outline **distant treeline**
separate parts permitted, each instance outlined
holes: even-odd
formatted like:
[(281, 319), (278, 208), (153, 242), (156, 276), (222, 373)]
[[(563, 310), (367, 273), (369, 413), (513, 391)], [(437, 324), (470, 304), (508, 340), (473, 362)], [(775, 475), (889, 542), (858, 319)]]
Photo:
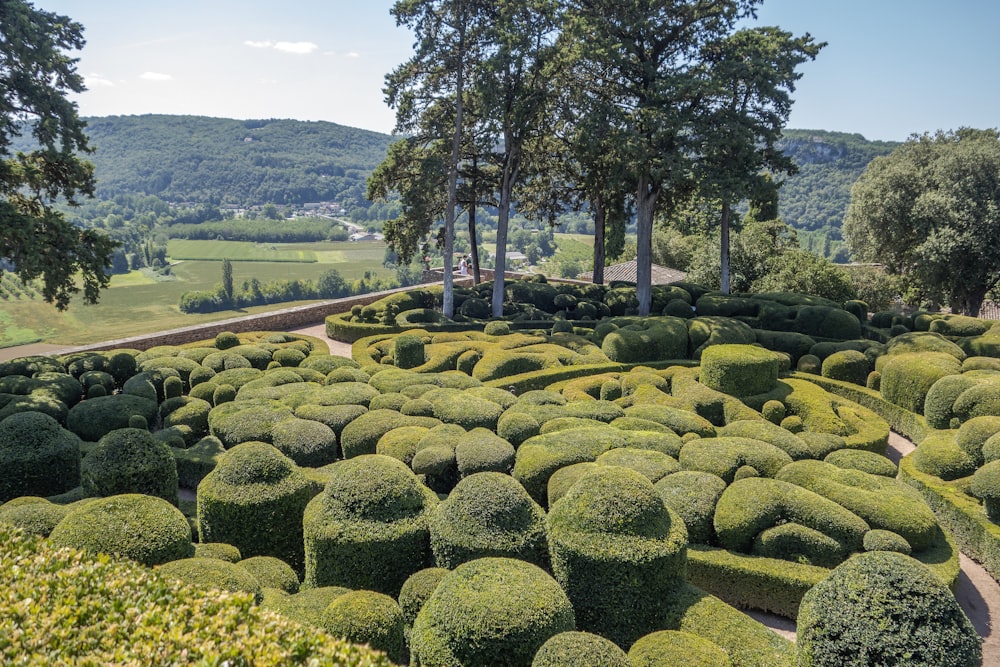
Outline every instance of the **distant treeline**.
[(334, 241), (348, 241), (349, 234), (343, 226), (330, 220), (321, 218), (301, 218), (292, 220), (240, 219), (203, 222), (198, 224), (173, 224), (166, 229), (170, 238), (197, 240), (214, 240), (243, 241), (259, 243), (303, 243), (327, 240)]

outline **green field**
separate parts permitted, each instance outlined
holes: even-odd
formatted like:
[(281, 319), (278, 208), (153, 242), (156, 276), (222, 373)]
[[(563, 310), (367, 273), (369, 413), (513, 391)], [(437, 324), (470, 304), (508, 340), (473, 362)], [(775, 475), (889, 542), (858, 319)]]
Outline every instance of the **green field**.
[[(181, 293), (194, 290), (210, 290), (221, 281), (221, 258), (233, 260), (233, 277), (237, 288), (246, 280), (254, 277), (264, 283), (275, 280), (314, 279), (326, 271), (336, 268), (347, 281), (360, 278), (368, 270), (387, 277), (394, 273), (382, 267), (385, 245), (381, 242), (328, 242), (305, 244), (273, 244), (268, 251), (277, 256), (310, 258), (294, 262), (286, 260), (248, 261), (254, 256), (256, 244), (218, 241), (174, 241), (168, 245), (172, 280), (159, 280), (147, 271), (113, 276), (110, 288), (103, 291), (98, 305), (85, 306), (76, 298), (68, 310), (61, 313), (52, 306), (38, 300), (11, 298), (0, 302), (0, 347), (40, 342), (69, 346), (116, 339), (299, 305), (307, 302), (293, 302), (256, 307), (238, 311), (229, 310), (208, 314), (181, 314), (178, 308)], [(186, 256), (197, 256), (201, 259), (180, 259), (172, 253)]]

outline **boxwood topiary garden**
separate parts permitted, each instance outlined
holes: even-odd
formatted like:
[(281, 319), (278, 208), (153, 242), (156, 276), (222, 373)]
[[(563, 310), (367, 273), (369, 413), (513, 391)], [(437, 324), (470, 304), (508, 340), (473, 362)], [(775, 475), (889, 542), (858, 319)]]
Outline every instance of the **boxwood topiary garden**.
[[(10, 558), (0, 568), (9, 596), (29, 594), (7, 584), (24, 576), (73, 578), (40, 563), (72, 560), (82, 579), (141, 567), (93, 554), (107, 554), (152, 568), (136, 580), (164, 599), (206, 596), (206, 586), (231, 592), (212, 603), (247, 613), (267, 656), (292, 632), (296, 658), (275, 658), (274, 665), (330, 656), (330, 634), (383, 652), (345, 651), (342, 664), (489, 665), (576, 664), (671, 665), (694, 657), (713, 665), (979, 665), (980, 641), (949, 590), (958, 578), (960, 548), (999, 575), (1000, 571), (1000, 325), (936, 315), (858, 317), (867, 309), (794, 294), (720, 295), (687, 284), (653, 288), (654, 316), (637, 318), (633, 287), (553, 284), (540, 278), (510, 283), (503, 320), (480, 320), (491, 285), (456, 290), (456, 318), (433, 311), (440, 292), (418, 289), (328, 319), (329, 335), (353, 342), (352, 359), (329, 356), (323, 341), (281, 333), (227, 334), (189, 345), (23, 358), (0, 364), (0, 521)], [(4, 655), (37, 655), (46, 640), (84, 652), (126, 592), (108, 591), (106, 603), (92, 595), (85, 600), (95, 625), (71, 638), (63, 601), (32, 609), (54, 620), (13, 634)], [(755, 608), (799, 620), (798, 648), (736, 609)], [(190, 630), (190, 654), (226, 660), (214, 620)], [(890, 427), (919, 445), (898, 466), (886, 457)], [(155, 649), (139, 644), (135, 661)], [(881, 604), (866, 604), (866, 586)]]

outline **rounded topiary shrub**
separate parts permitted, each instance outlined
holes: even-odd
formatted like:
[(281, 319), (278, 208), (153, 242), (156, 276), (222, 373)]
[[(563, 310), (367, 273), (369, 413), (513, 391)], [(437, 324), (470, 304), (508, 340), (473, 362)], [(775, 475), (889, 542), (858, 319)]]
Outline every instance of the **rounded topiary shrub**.
[(322, 467), (338, 459), (338, 444), (336, 435), (330, 427), (318, 421), (294, 418), (281, 421), (274, 425), (272, 432), (272, 445), (293, 460), (297, 465), (309, 467)]
[(337, 585), (357, 589), (373, 590), (395, 596), (410, 575), (430, 564), (431, 557), (427, 513), (438, 501), (437, 496), (420, 482), (411, 470), (401, 461), (383, 455), (364, 455), (330, 465), (330, 479), (324, 491), (310, 501), (303, 517), (305, 541), (305, 583), (309, 586)]
[(569, 631), (555, 635), (545, 642), (535, 655), (530, 667), (567, 667), (571, 665), (586, 665), (590, 667), (632, 667), (626, 652), (607, 639), (587, 632)]
[(775, 354), (763, 348), (747, 345), (722, 344), (710, 346), (703, 351), (701, 358), (700, 382), (708, 387), (733, 396), (747, 396), (767, 393), (776, 387), (779, 368), (779, 360)]
[(81, 480), (83, 488), (90, 496), (109, 496), (127, 493), (141, 493), (162, 498), (175, 505), (178, 501), (178, 477), (176, 464), (169, 447), (155, 438), (149, 431), (143, 429), (125, 428), (112, 431), (104, 436), (81, 462)]
[(230, 332), (221, 332), (215, 336), (215, 347), (220, 350), (226, 350), (237, 346), (241, 344), (237, 334)]
[(881, 374), (880, 391), (883, 398), (911, 412), (923, 414), (926, 395), (937, 381), (946, 376), (959, 374), (961, 370), (961, 362), (949, 353), (931, 351), (888, 355), (878, 370)]
[(242, 560), (242, 556), (238, 548), (232, 545), (216, 542), (205, 543), (200, 542), (195, 545), (194, 557), (215, 558), (229, 562), (236, 563)]
[(669, 630), (662, 630), (644, 636), (633, 644), (628, 653), (629, 666), (634, 667), (666, 667), (674, 665), (696, 665), (700, 667), (732, 667), (733, 664), (728, 654), (717, 645), (706, 639), (688, 632)]
[(667, 475), (679, 471), (680, 465), (674, 457), (659, 451), (629, 447), (614, 448), (600, 455), (596, 460), (597, 464), (604, 466), (618, 466), (631, 469), (647, 477), (651, 482), (655, 483)]
[(874, 529), (867, 532), (863, 539), (863, 547), (865, 551), (890, 551), (910, 555), (912, 548), (905, 538), (894, 532), (880, 529)]
[(848, 382), (859, 385), (864, 386), (866, 382), (868, 374), (871, 370), (869, 360), (862, 352), (854, 350), (842, 350), (833, 353), (822, 361), (821, 373), (823, 377)]
[(194, 552), (190, 525), (180, 510), (161, 498), (137, 494), (124, 494), (91, 501), (74, 509), (52, 529), (49, 540), (53, 545), (126, 557), (148, 566), (153, 566), (173, 560), (191, 557)]
[(32, 496), (25, 496), (10, 500), (0, 506), (0, 522), (15, 526), (26, 533), (46, 537), (50, 534), (53, 529), (71, 510), (65, 506), (55, 504), (43, 498)]
[(413, 627), (410, 644), (412, 665), (431, 667), (477, 667), (497, 664), (501, 656), (504, 665), (529, 667), (536, 653), (548, 639), (559, 633), (574, 630), (574, 610), (559, 584), (540, 568), (522, 561), (504, 558), (485, 558), (464, 563), (443, 578), (418, 615)]
[(21, 496), (50, 496), (66, 492), (79, 485), (80, 475), (80, 438), (62, 427), (53, 417), (37, 412), (19, 412), (0, 420), (0, 490), (0, 503)]
[(356, 644), (367, 644), (373, 649), (385, 652), (391, 661), (398, 664), (405, 661), (404, 619), (401, 609), (395, 600), (384, 594), (366, 590), (359, 590), (346, 593), (335, 598), (322, 614), (322, 627), (331, 634)]
[(1000, 433), (1000, 416), (980, 416), (971, 419), (963, 423), (959, 428), (955, 438), (956, 444), (973, 460), (978, 464), (983, 464), (983, 448), (986, 441), (995, 434)]
[(124, 393), (94, 398), (83, 401), (70, 409), (66, 419), (67, 428), (85, 440), (95, 442), (111, 431), (128, 427), (130, 418), (134, 415), (142, 415), (148, 423), (155, 423), (158, 416), (158, 405), (155, 398), (157, 392), (153, 389), (153, 398)]
[(282, 560), (271, 556), (255, 556), (238, 562), (238, 564), (252, 574), (260, 584), (262, 588), (276, 588), (290, 594), (298, 593), (299, 587), (299, 579), (295, 572), (289, 564)]
[(202, 588), (213, 588), (225, 591), (248, 593), (254, 596), (255, 600), (260, 601), (262, 597), (261, 585), (249, 571), (238, 564), (212, 558), (193, 557), (170, 561), (157, 568), (161, 575)]
[(649, 480), (640, 474), (624, 468), (605, 467), (586, 474), (551, 508), (548, 516), (553, 572), (573, 603), (579, 629), (607, 637), (621, 647), (630, 646), (635, 640), (660, 626), (673, 592), (685, 581), (687, 532), (681, 517), (667, 507)]
[(455, 456), (458, 473), (460, 478), (483, 472), (497, 472), (509, 474), (513, 468), (515, 460), (515, 449), (511, 443), (495, 434), (490, 430), (480, 427), (472, 430), (460, 437), (455, 448)]
[(420, 610), (436, 589), (441, 580), (450, 571), (444, 568), (430, 567), (416, 572), (407, 579), (401, 588), (398, 598), (398, 602), (402, 610), (407, 630), (407, 634)]
[(430, 539), (435, 561), (438, 566), (451, 569), (466, 561), (489, 556), (504, 556), (528, 561), (545, 568), (548, 564), (548, 547), (545, 514), (541, 507), (533, 501), (521, 485), (509, 475), (493, 472), (482, 472), (467, 477), (459, 482), (449, 496), (429, 514)]
[(809, 590), (802, 599), (797, 622), (797, 630), (800, 664), (804, 667), (866, 667), (872, 665), (906, 665), (916, 667), (972, 667), (980, 665), (982, 660), (981, 642), (974, 628), (947, 587), (926, 566), (907, 556), (897, 553), (878, 551), (858, 555), (836, 568), (832, 574)]
[(423, 339), (419, 336), (406, 334), (402, 334), (394, 337), (394, 354), (395, 364), (398, 368), (407, 369), (415, 368), (425, 363), (425, 348)]
[(302, 515), (312, 495), (309, 482), (292, 461), (268, 444), (259, 442), (246, 442), (235, 447), (222, 456), (214, 470), (207, 475), (197, 487), (197, 512), (199, 541), (204, 542), (223, 542), (236, 546), (244, 558), (256, 556), (271, 556), (284, 560), (301, 573), (303, 566), (303, 546)]
[(827, 454), (823, 460), (840, 468), (856, 470), (885, 477), (895, 478), (898, 472), (896, 464), (886, 457), (876, 453), (862, 450), (848, 449), (840, 449)]
[(726, 487), (726, 482), (714, 474), (697, 471), (680, 471), (663, 477), (654, 486), (666, 505), (681, 516), (688, 530), (689, 542), (697, 544), (712, 544), (715, 536), (713, 521), (716, 505)]
[(800, 372), (821, 375), (822, 369), (822, 362), (819, 357), (813, 354), (806, 354), (799, 358), (796, 365), (796, 370)]

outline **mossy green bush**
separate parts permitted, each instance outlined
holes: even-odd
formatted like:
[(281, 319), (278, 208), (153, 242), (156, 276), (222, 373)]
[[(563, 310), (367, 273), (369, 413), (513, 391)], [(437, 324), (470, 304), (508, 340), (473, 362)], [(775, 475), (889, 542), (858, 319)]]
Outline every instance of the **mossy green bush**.
[(410, 643), (411, 665), (431, 667), (481, 667), (496, 664), (499, 655), (506, 664), (530, 666), (534, 656), (545, 642), (554, 635), (575, 629), (574, 609), (566, 595), (552, 577), (536, 566), (508, 558), (484, 558), (462, 564), (444, 577), (419, 613), (413, 626)]
[(631, 645), (636, 639), (662, 626), (664, 613), (673, 593), (685, 579), (687, 532), (681, 517), (668, 508), (649, 480), (634, 471), (617, 467), (604, 467), (581, 477), (551, 509), (548, 516), (553, 573), (573, 604), (579, 629), (604, 636), (621, 647)]
[(68, 507), (56, 504), (38, 496), (22, 496), (7, 501), (0, 506), (0, 522), (8, 524), (17, 528), (28, 534), (47, 537), (55, 526), (71, 511)]
[(226, 451), (221, 442), (213, 436), (206, 436), (187, 449), (172, 448), (171, 452), (174, 457), (177, 471), (178, 487), (188, 489), (195, 489), (204, 477), (215, 468), (221, 457)]
[(629, 447), (623, 447), (610, 450), (598, 456), (595, 462), (599, 465), (624, 467), (636, 471), (655, 483), (665, 476), (680, 470), (680, 465), (674, 457), (659, 451)]
[(380, 438), (376, 446), (376, 454), (388, 456), (399, 460), (410, 466), (421, 440), (431, 429), (419, 426), (402, 426), (387, 432)]
[(294, 594), (288, 594), (278, 589), (265, 587), (262, 591), (263, 595), (260, 603), (260, 607), (274, 612), (297, 623), (319, 629), (323, 628), (322, 620), (324, 612), (336, 598), (352, 591), (343, 587), (331, 587), (305, 588)]
[(199, 540), (203, 542), (223, 542), (236, 546), (244, 558), (256, 556), (273, 556), (286, 562), (299, 572), (303, 569), (303, 535), (301, 518), (312, 495), (308, 480), (292, 461), (272, 446), (262, 442), (246, 442), (226, 452), (214, 470), (197, 486), (197, 516)]
[(275, 424), (293, 417), (292, 409), (277, 401), (266, 399), (250, 399), (225, 403), (214, 407), (209, 414), (209, 427), (210, 433), (220, 439), (227, 448), (231, 448), (243, 442), (256, 441), (271, 443), (273, 436)]
[(969, 494), (983, 501), (987, 516), (994, 522), (1000, 521), (1000, 462), (995, 460), (987, 463), (975, 471), (969, 485)]
[(864, 386), (871, 368), (868, 358), (862, 352), (854, 350), (843, 350), (834, 353), (825, 358), (822, 363), (821, 372), (823, 377), (834, 379)]
[[(554, 635), (544, 643), (535, 655), (531, 663), (531, 667), (565, 667), (569, 665), (587, 665), (591, 667), (632, 667), (626, 652), (607, 639), (587, 632), (568, 631)], [(688, 306), (685, 301), (675, 300)]]
[(984, 462), (983, 448), (987, 440), (1000, 431), (1000, 416), (979, 416), (964, 422), (959, 428), (955, 436), (955, 442), (978, 466)]
[(50, 496), (68, 491), (80, 484), (81, 441), (78, 436), (64, 428), (51, 416), (36, 412), (20, 412), (0, 420), (0, 469), (4, 470), (0, 478), (0, 503), (21, 496)]
[(419, 336), (408, 334), (402, 334), (394, 337), (394, 358), (395, 364), (398, 368), (407, 369), (417, 368), (425, 363), (425, 349), (424, 340)]
[(134, 415), (139, 415), (145, 418), (148, 423), (155, 423), (158, 416), (157, 400), (125, 393), (95, 398), (83, 401), (71, 408), (66, 418), (66, 427), (84, 440), (95, 442), (111, 431), (128, 427), (129, 419)]
[(504, 407), (496, 402), (456, 389), (437, 389), (424, 394), (423, 397), (434, 405), (434, 417), (445, 423), (459, 424), (465, 430), (470, 431), (476, 428), (496, 429), (499, 418), (504, 411)]
[(775, 446), (759, 440), (743, 437), (718, 437), (697, 439), (685, 444), (680, 453), (679, 460), (681, 467), (686, 470), (694, 470), (711, 473), (731, 484), (740, 466), (751, 466), (763, 477), (774, 477), (782, 467), (791, 463), (792, 459), (787, 453)]
[(765, 442), (779, 448), (787, 454), (794, 460), (799, 460), (812, 457), (812, 450), (806, 442), (801, 438), (778, 425), (764, 420), (735, 420), (717, 430), (719, 437), (735, 437), (748, 438)]
[(654, 484), (654, 487), (667, 506), (681, 517), (686, 525), (690, 543), (711, 544), (715, 539), (715, 533), (713, 519), (717, 503), (726, 487), (726, 482), (719, 477), (710, 473), (695, 471), (679, 471), (664, 477)]
[(933, 384), (926, 394), (923, 413), (929, 426), (938, 429), (946, 429), (950, 427), (951, 421), (956, 417), (953, 407), (955, 402), (963, 392), (977, 384), (976, 379), (964, 374), (956, 374), (942, 377)]
[(622, 326), (604, 337), (601, 343), (601, 350), (611, 361), (623, 363), (633, 363), (641, 361), (654, 361), (686, 358), (688, 343), (687, 327), (683, 319), (671, 317), (650, 317)]
[(462, 479), (446, 499), (429, 514), (428, 521), (432, 549), (436, 566), (453, 569), (463, 562), (491, 556), (515, 558), (533, 563), (545, 569), (549, 564), (545, 511), (530, 498), (522, 486), (510, 476), (496, 472), (481, 472)]
[(262, 588), (276, 588), (291, 594), (298, 592), (299, 586), (298, 576), (288, 563), (272, 556), (254, 556), (238, 562), (238, 565), (248, 571), (258, 582)]
[[(798, 524), (835, 540), (840, 546), (840, 560), (861, 549), (863, 535), (871, 528), (864, 520), (836, 503), (816, 493), (787, 482), (764, 478), (746, 478), (733, 483), (725, 490), (717, 503), (714, 524), (719, 543), (727, 549), (743, 553), (752, 553), (755, 539), (766, 530), (781, 525)], [(812, 554), (806, 551), (813, 542), (804, 542), (798, 544), (790, 559), (808, 563)], [(818, 554), (825, 559), (825, 551)]]
[(548, 481), (553, 472), (565, 466), (586, 461), (593, 461), (601, 454), (611, 449), (624, 446), (626, 441), (619, 430), (604, 426), (596, 426), (581, 428), (573, 428), (535, 436), (526, 441), (518, 448), (512, 473), (514, 479), (521, 483), (535, 501), (540, 504), (546, 502)]
[(866, 552), (877, 551), (888, 551), (910, 555), (912, 552), (912, 547), (906, 539), (894, 532), (880, 529), (874, 529), (866, 533), (863, 539), (863, 547)]
[(398, 598), (398, 602), (402, 611), (407, 633), (409, 636), (409, 631), (419, 612), (433, 593), (444, 576), (448, 574), (449, 570), (438, 567), (430, 567), (415, 572), (406, 580), (401, 588)]
[[(190, 664), (306, 665), (319, 663), (370, 667), (391, 664), (385, 657), (263, 612), (248, 595), (213, 594), (181, 584), (144, 567), (104, 556), (95, 558), (70, 549), (52, 550), (46, 543), (0, 528), (0, 605), (6, 610), (0, 619), (0, 634), (7, 639), (0, 649), (1, 663), (40, 666), (53, 664), (53, 647), (58, 647), (58, 661), (74, 664), (160, 664), (166, 661)], [(186, 619), (184, 632), (177, 632), (178, 619)]]
[(756, 343), (769, 350), (784, 353), (790, 357), (793, 367), (800, 358), (807, 354), (816, 343), (815, 339), (804, 334), (785, 331), (771, 331), (755, 329)]
[(774, 388), (778, 375), (778, 359), (773, 353), (762, 348), (743, 345), (714, 345), (704, 350), (701, 357), (700, 381), (709, 388), (734, 396), (746, 396), (766, 393)]
[(104, 553), (132, 559), (148, 566), (152, 566), (193, 555), (194, 549), (190, 525), (182, 513), (174, 506), (160, 498), (138, 494), (123, 494), (95, 500), (77, 507), (55, 526), (48, 539), (55, 546), (73, 548), (94, 553)]
[(949, 481), (972, 475), (977, 467), (976, 461), (957, 445), (953, 431), (933, 431), (923, 439), (917, 449), (912, 455), (913, 466), (921, 472)]
[(662, 630), (645, 635), (633, 644), (628, 653), (628, 664), (632, 667), (666, 667), (670, 665), (698, 665), (702, 667), (732, 667), (733, 663), (726, 652), (709, 640), (687, 632), (668, 630)]
[(336, 434), (329, 426), (317, 421), (292, 417), (276, 423), (272, 430), (272, 445), (300, 466), (319, 467), (333, 462), (338, 459), (339, 449)]
[(881, 365), (879, 369), (881, 376), (880, 390), (883, 398), (911, 412), (923, 415), (925, 399), (932, 386), (943, 377), (950, 375), (958, 375), (961, 371), (961, 362), (952, 355), (941, 352), (921, 352), (913, 353), (892, 354), (886, 357), (880, 358)]
[(976, 631), (946, 586), (925, 566), (902, 554), (880, 551), (861, 554), (840, 566), (804, 596), (797, 622), (800, 663), (803, 667), (838, 666), (865, 666), (879, 664), (901, 664), (932, 667), (972, 667), (982, 662), (981, 643)]
[(625, 409), (625, 415), (629, 417), (649, 420), (663, 425), (669, 428), (678, 435), (682, 436), (688, 433), (694, 433), (700, 437), (707, 438), (716, 437), (716, 428), (710, 421), (691, 411), (685, 409), (655, 404), (643, 404), (639, 403)]
[(937, 333), (913, 332), (893, 337), (886, 345), (886, 356), (919, 352), (935, 352), (947, 354), (954, 357), (961, 363), (967, 355), (959, 346)]
[(162, 576), (178, 580), (200, 588), (215, 589), (232, 593), (243, 593), (251, 595), (258, 603), (262, 597), (262, 589), (259, 581), (246, 569), (237, 564), (212, 558), (191, 557), (171, 561), (160, 566), (157, 570)]
[(721, 344), (735, 344), (750, 345), (756, 342), (756, 336), (752, 328), (744, 322), (723, 317), (711, 316), (703, 316), (699, 316), (687, 321), (689, 341), (689, 348), (688, 357), (694, 359), (700, 359), (703, 351), (709, 346)]
[(455, 458), (459, 479), (482, 472), (496, 472), (508, 474), (512, 472), (516, 457), (515, 449), (511, 443), (485, 428), (475, 428), (460, 437), (455, 446)]
[(365, 590), (359, 590), (346, 593), (335, 598), (322, 614), (322, 627), (334, 636), (353, 643), (369, 645), (372, 649), (384, 652), (392, 662), (399, 664), (406, 661), (406, 649), (404, 635), (404, 621), (401, 609), (394, 599), (383, 594)]
[(892, 478), (897, 477), (898, 469), (895, 463), (886, 457), (875, 453), (861, 450), (841, 449), (827, 454), (823, 461), (843, 469), (856, 470), (867, 473)]
[(200, 542), (195, 544), (194, 557), (213, 558), (233, 563), (237, 563), (242, 560), (242, 556), (239, 551), (235, 546), (223, 543), (214, 542), (206, 543)]
[(811, 354), (806, 354), (799, 358), (796, 364), (796, 370), (803, 373), (808, 373), (816, 375), (822, 375), (822, 362), (818, 356)]
[(1000, 381), (995, 381), (982, 382), (962, 392), (954, 403), (953, 408), (956, 417), (961, 421), (965, 421), (982, 416), (1000, 416)]
[(130, 428), (113, 430), (102, 437), (95, 447), (83, 459), (81, 465), (81, 483), (87, 494), (95, 496), (110, 496), (129, 493), (145, 494), (159, 497), (175, 505), (178, 501), (178, 477), (176, 463), (169, 447), (158, 440), (147, 430)]
[(341, 448), (344, 457), (348, 458), (375, 453), (379, 439), (391, 430), (405, 426), (417, 426), (430, 428), (441, 423), (438, 419), (426, 417), (410, 416), (403, 415), (395, 410), (381, 409), (376, 409), (359, 416), (344, 427), (340, 437)]
[(438, 502), (436, 495), (420, 483), (411, 470), (398, 460), (380, 455), (364, 455), (330, 465), (330, 478), (323, 492), (310, 501), (303, 516), (306, 561), (304, 582), (308, 586), (340, 585), (351, 588), (373, 590), (395, 596), (406, 579), (415, 572), (429, 565), (431, 556), (427, 514)]

